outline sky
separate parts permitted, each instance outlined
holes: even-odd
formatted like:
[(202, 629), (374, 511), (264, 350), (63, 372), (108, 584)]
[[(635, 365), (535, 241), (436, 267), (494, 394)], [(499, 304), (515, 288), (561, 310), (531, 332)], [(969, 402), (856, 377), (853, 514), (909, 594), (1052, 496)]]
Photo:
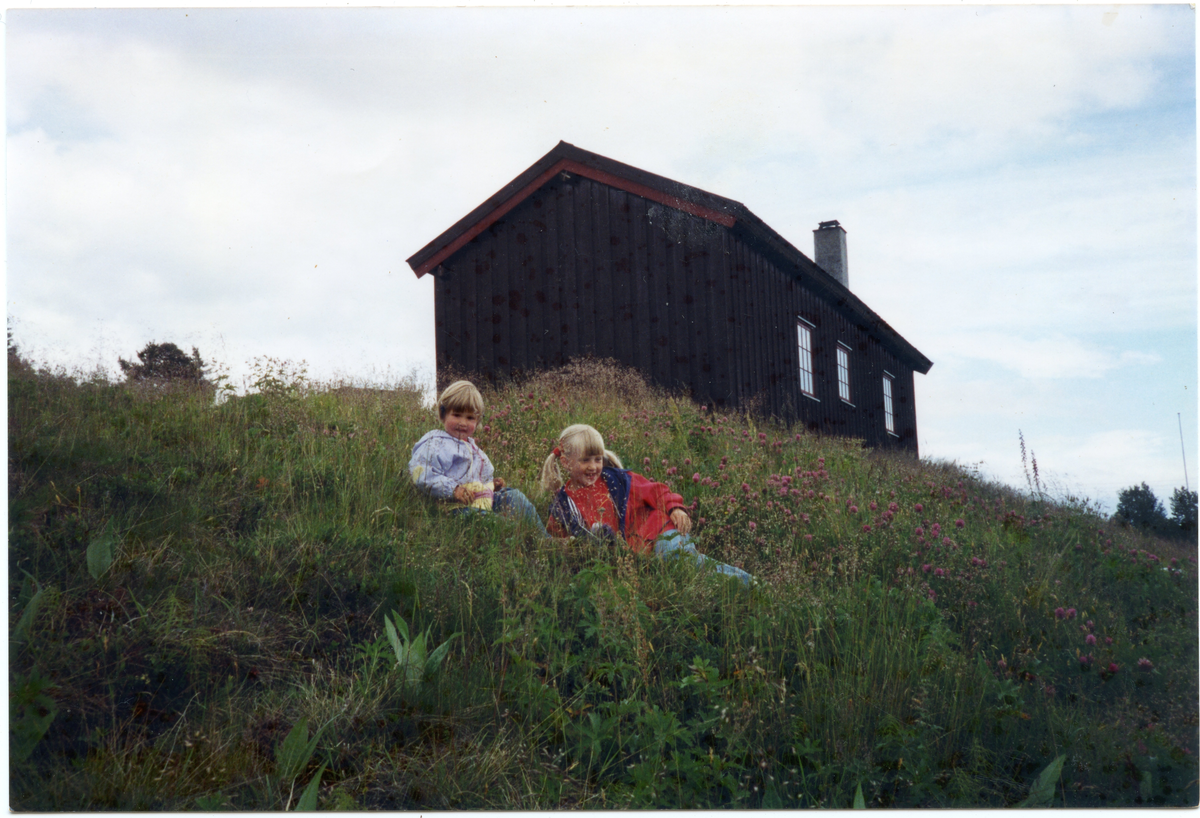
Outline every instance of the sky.
[(1026, 490), (1019, 434), (1052, 493), (1091, 499), (1111, 514), (1120, 489), (1146, 481), (1167, 507), (1174, 487), (1200, 483), (1197, 449), (1197, 191), (1195, 11), (1187, 5), (762, 6), (179, 9), (25, 9), (4, 11), (6, 147), (5, 286), (9, 326), (25, 355), (50, 366), (120, 376), (117, 364), (153, 341), (194, 347), (241, 388), (266, 366), (305, 367), (311, 379), (387, 385), (411, 374), (433, 387), (433, 281), (416, 278), (405, 260), (562, 141), (740, 202), (810, 257), (817, 222), (836, 218), (847, 231), (850, 288), (935, 364), (915, 381), (920, 454)]

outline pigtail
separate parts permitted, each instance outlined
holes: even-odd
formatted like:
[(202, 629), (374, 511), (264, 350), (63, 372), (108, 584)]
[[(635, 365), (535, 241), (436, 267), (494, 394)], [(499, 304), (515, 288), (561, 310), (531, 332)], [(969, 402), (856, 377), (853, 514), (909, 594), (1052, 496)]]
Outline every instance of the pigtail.
[(606, 466), (611, 468), (624, 469), (622, 462), (617, 454), (611, 450), (605, 449), (603, 454)]
[(552, 494), (558, 491), (564, 484), (558, 464), (558, 454), (552, 452), (545, 460), (541, 473), (540, 482), (542, 489), (548, 493)]

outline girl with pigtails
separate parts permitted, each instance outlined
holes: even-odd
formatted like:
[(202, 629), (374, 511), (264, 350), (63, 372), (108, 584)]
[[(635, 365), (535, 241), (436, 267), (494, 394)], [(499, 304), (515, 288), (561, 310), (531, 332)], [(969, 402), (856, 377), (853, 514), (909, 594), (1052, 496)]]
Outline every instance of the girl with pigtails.
[(605, 448), (602, 436), (590, 425), (575, 424), (562, 431), (557, 445), (544, 462), (541, 478), (542, 488), (552, 495), (547, 529), (555, 537), (595, 537), (616, 541), (620, 538), (636, 553), (654, 553), (661, 557), (691, 554), (699, 565), (706, 565), (721, 573), (739, 578), (746, 586), (752, 582), (751, 576), (741, 569), (715, 561), (699, 553), (691, 539), (692, 522), (686, 511), (682, 498), (667, 486), (625, 469), (617, 455)]

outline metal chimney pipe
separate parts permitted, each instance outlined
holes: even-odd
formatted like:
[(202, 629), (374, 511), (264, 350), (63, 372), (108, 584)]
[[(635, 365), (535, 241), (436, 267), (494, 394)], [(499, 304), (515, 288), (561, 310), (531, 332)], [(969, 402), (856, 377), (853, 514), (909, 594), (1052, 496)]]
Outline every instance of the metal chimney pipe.
[(846, 238), (846, 233), (837, 220), (819, 222), (819, 228), (814, 231), (814, 257), (815, 263), (848, 289), (848, 264)]

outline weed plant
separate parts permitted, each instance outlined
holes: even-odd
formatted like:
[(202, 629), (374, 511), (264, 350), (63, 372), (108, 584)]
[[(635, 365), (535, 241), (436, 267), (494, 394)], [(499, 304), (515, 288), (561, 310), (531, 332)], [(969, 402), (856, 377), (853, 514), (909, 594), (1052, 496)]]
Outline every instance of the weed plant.
[(594, 424), (629, 466), (670, 485), (690, 502), (702, 551), (750, 571), (760, 582), (749, 590), (719, 575), (602, 546), (548, 544), (518, 524), (498, 517), (451, 518), (412, 491), (405, 469), (414, 442), (438, 421), (415, 381), (372, 390), (313, 384), (287, 362), (263, 362), (255, 393), (215, 403), (211, 390), (125, 386), (9, 364), (10, 808), (21, 811), (142, 810), (698, 808), (1099, 806), (1197, 805), (1197, 589), (1195, 549), (1112, 526), (1085, 502), (1019, 494), (950, 463), (933, 463), (702, 406), (649, 387), (636, 373), (593, 361), (490, 389), (477, 439), (504, 478), (546, 508), (536, 477), (558, 431), (574, 421)]

